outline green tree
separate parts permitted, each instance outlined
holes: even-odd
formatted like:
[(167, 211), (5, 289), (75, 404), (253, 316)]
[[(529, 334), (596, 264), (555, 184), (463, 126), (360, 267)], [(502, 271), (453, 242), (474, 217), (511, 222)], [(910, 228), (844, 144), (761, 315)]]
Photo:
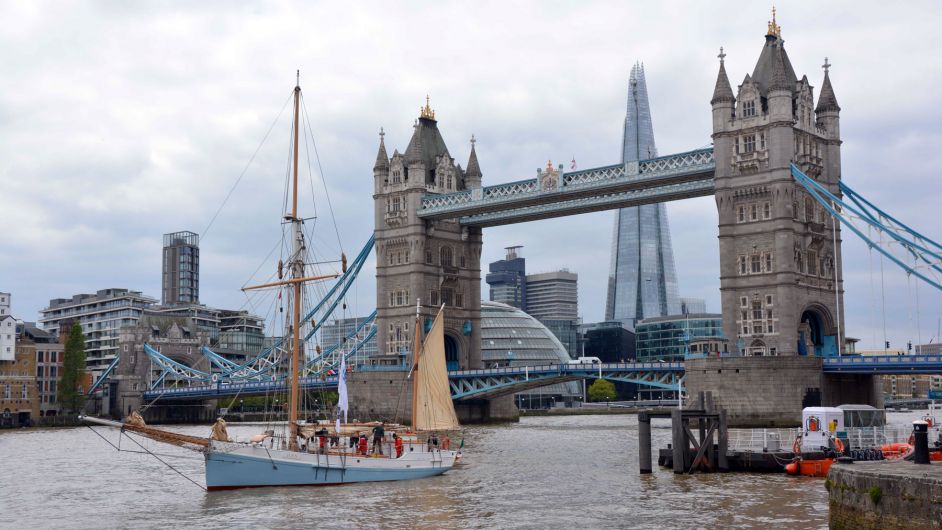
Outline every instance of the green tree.
[(61, 379), (59, 383), (58, 398), (60, 404), (66, 412), (78, 413), (83, 409), (85, 401), (84, 389), (82, 384), (85, 378), (85, 364), (84, 337), (79, 323), (74, 323), (71, 329), (65, 345)]
[(613, 383), (603, 379), (596, 379), (589, 387), (587, 391), (589, 400), (594, 402), (603, 401), (610, 401), (614, 399), (616, 395), (615, 387)]

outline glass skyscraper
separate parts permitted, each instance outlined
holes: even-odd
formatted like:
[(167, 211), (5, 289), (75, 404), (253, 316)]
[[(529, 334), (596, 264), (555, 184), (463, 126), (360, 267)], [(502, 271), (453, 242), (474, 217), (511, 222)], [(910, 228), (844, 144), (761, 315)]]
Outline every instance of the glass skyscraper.
[[(619, 320), (632, 329), (640, 319), (681, 313), (681, 309), (666, 210), (662, 203), (621, 209), (616, 213), (606, 307), (606, 320)], [(643, 65), (635, 64), (630, 73), (627, 111), (624, 127), (622, 158), (623, 163), (657, 157)]]

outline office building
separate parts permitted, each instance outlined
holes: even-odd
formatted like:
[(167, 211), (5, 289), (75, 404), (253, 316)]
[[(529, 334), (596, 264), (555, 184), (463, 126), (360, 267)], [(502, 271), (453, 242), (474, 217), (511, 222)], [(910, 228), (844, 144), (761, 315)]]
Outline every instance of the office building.
[(584, 324), (579, 327), (582, 335), (582, 356), (598, 357), (604, 363), (633, 362), (636, 358), (636, 340), (634, 332), (625, 328), (621, 321), (605, 321), (596, 323)]
[(637, 323), (635, 330), (636, 334), (636, 350), (638, 362), (669, 361), (683, 361), (691, 340), (723, 337), (722, 324), (722, 314), (689, 314), (687, 315), (674, 315), (645, 319)]
[[(325, 323), (320, 329), (319, 344), (323, 353), (332, 348), (339, 348), (347, 352), (360, 345), (355, 355), (349, 360), (347, 364), (355, 364), (378, 354), (375, 335), (361, 345), (362, 340), (369, 332), (373, 325), (363, 326), (358, 334), (353, 335), (356, 330), (361, 327), (365, 319), (361, 317), (334, 319)], [(345, 340), (350, 336), (351, 340)]]
[(502, 303), (521, 309), (527, 308), (526, 273), (525, 258), (521, 257), (519, 250), (522, 246), (506, 247), (506, 256), (504, 260), (500, 260), (489, 264), (489, 272), (484, 279), (490, 287), (490, 301)]
[(706, 303), (704, 299), (697, 298), (681, 297), (680, 300), (681, 306), (681, 310), (680, 314), (699, 314), (706, 313)]
[(80, 323), (85, 339), (86, 367), (94, 378), (98, 377), (101, 373), (114, 359), (118, 352), (118, 336), (120, 328), (138, 324), (145, 310), (153, 306), (158, 301), (139, 292), (121, 288), (111, 288), (98, 291), (94, 294), (78, 294), (68, 298), (50, 299), (49, 306), (41, 311), (40, 323), (45, 331), (58, 336), (68, 335), (71, 325), (75, 322)]
[[(621, 209), (616, 212), (605, 317), (608, 321), (621, 320), (631, 329), (640, 319), (681, 313), (676, 275), (666, 209), (662, 203)], [(632, 68), (629, 80), (629, 92), (622, 147), (622, 163), (628, 163), (657, 157), (652, 121), (643, 66), (637, 64)]]
[(163, 235), (163, 255), (161, 304), (165, 306), (179, 304), (199, 304), (199, 236), (195, 233), (187, 231), (182, 231)]
[(525, 311), (532, 316), (542, 321), (547, 320), (578, 320), (578, 291), (577, 287), (578, 275), (563, 269), (558, 271), (526, 275), (526, 299)]
[(11, 293), (0, 292), (0, 317), (11, 314)]

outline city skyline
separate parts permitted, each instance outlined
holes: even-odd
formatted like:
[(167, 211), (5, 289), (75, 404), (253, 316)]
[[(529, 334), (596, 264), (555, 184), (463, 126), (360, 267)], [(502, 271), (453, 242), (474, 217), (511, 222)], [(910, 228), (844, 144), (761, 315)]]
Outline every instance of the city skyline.
[[(445, 138), (457, 160), (465, 160), (474, 133), (485, 185), (531, 177), (547, 159), (587, 167), (614, 163), (629, 58), (644, 57), (652, 87), (662, 153), (703, 147), (709, 142), (710, 104), (720, 44), (725, 47), (731, 82), (736, 86), (752, 68), (768, 15), (766, 5), (724, 7), (691, 5), (680, 13), (654, 6), (610, 6), (604, 21), (587, 9), (520, 4), (503, 15), (499, 27), (515, 28), (505, 34), (486, 31), (485, 14), (437, 6), (422, 17), (430, 21), (454, 20), (456, 12), (469, 21), (451, 28), (469, 47), (444, 39), (440, 51), (423, 50), (425, 61), (404, 65), (397, 59), (418, 47), (419, 41), (388, 42), (389, 17), (407, 19), (415, 10), (379, 14), (355, 7), (352, 13), (309, 7), (307, 13), (275, 12), (263, 15), (239, 8), (223, 15), (210, 8), (179, 10), (175, 15), (145, 6), (104, 13), (94, 6), (74, 7), (60, 19), (46, 19), (41, 7), (21, 4), (0, 7), (5, 19), (19, 22), (0, 31), (10, 75), (0, 81), (0, 137), (5, 148), (0, 183), (8, 204), (0, 210), (0, 224), (13, 228), (0, 246), (0, 290), (14, 293), (13, 314), (34, 321), (50, 299), (121, 286), (155, 296), (160, 292), (160, 234), (182, 227), (201, 234), (201, 299), (213, 306), (240, 308), (246, 301), (239, 291), (280, 232), (266, 220), (279, 211), (282, 186), (280, 161), (288, 129), (276, 126), (272, 138), (214, 223), (209, 223), (289, 93), (299, 65), (310, 114), (347, 255), (355, 253), (372, 231), (362, 202), (369, 196), (378, 129), (385, 126), (391, 145), (405, 145), (420, 104), (429, 92)], [(939, 240), (932, 207), (937, 201), (934, 126), (941, 117), (934, 91), (940, 44), (916, 37), (933, 29), (935, 4), (908, 4), (886, 14), (877, 4), (794, 4), (780, 7), (779, 19), (792, 59), (819, 93), (824, 53), (834, 65), (830, 74), (843, 109), (844, 181), (910, 225)], [(612, 214), (602, 213), (485, 230), (482, 264), (499, 259), (508, 244), (525, 244), (534, 270), (568, 268), (580, 275), (580, 303), (585, 321), (602, 321)], [(685, 295), (706, 299), (710, 309), (719, 309), (716, 215), (712, 197), (669, 203), (677, 267)], [(881, 341), (879, 262), (848, 232), (843, 243), (848, 334), (875, 348)], [(893, 347), (935, 335), (942, 297), (925, 285), (919, 286), (921, 333), (915, 330), (914, 288), (902, 272), (886, 266), (887, 328)], [(364, 27), (348, 35), (317, 25), (318, 40), (297, 41), (301, 49), (270, 60), (285, 44), (280, 36), (301, 28), (301, 20), (331, 20), (347, 15), (362, 19)], [(595, 26), (572, 25), (556, 42), (533, 38), (563, 20), (590, 20)], [(374, 303), (368, 281), (361, 287), (354, 313), (367, 314)], [(627, 36), (616, 27), (639, 17), (652, 22)], [(497, 49), (517, 49), (527, 64), (495, 58)], [(237, 39), (246, 23), (256, 30), (248, 43)], [(329, 50), (358, 39), (338, 58)], [(56, 84), (35, 81), (56, 70)], [(475, 79), (463, 86), (449, 80), (459, 75)], [(129, 43), (123, 47), (107, 46), (109, 39)], [(895, 186), (885, 186), (886, 175), (893, 175)], [(735, 22), (722, 12), (736, 9)]]

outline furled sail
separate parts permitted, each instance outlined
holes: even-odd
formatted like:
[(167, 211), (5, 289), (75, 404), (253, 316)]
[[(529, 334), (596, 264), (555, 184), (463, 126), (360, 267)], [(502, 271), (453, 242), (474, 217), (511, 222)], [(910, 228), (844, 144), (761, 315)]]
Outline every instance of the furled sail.
[(451, 396), (446, 366), (444, 343), (444, 322), (443, 311), (440, 309), (418, 355), (413, 376), (417, 378), (414, 385), (413, 408), (413, 428), (418, 431), (452, 430), (460, 427)]

